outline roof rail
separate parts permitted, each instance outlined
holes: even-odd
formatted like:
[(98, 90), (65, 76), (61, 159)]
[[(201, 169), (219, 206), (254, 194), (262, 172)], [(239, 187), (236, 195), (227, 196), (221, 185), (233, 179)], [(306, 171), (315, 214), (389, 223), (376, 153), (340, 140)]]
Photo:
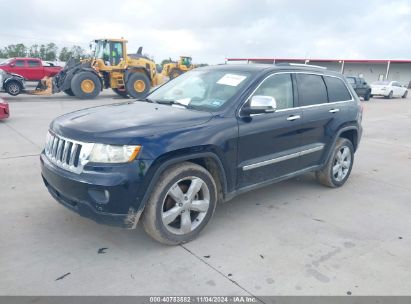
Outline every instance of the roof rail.
[(312, 67), (314, 68), (325, 69), (326, 71), (327, 67), (315, 65), (306, 64), (294, 63), (276, 63), (276, 65), (292, 66), (307, 67)]

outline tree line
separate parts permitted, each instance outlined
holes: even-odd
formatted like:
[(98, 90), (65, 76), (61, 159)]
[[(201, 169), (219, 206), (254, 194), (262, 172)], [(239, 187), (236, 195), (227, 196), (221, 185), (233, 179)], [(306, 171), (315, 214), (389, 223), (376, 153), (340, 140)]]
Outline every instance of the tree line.
[(35, 58), (39, 58), (45, 61), (67, 61), (71, 57), (78, 59), (85, 55), (85, 50), (81, 47), (77, 45), (74, 45), (70, 47), (62, 47), (60, 51), (56, 44), (51, 42), (47, 44), (35, 44), (28, 46), (22, 43), (12, 44), (0, 49), (0, 58), (27, 57)]

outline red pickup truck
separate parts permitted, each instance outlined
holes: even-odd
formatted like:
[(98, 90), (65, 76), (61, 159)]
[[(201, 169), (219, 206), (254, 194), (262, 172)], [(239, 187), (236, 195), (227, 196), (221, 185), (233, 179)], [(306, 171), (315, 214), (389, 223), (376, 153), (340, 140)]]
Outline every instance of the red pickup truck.
[(0, 69), (3, 69), (5, 71), (23, 76), (27, 81), (38, 81), (42, 79), (47, 76), (52, 77), (58, 73), (63, 68), (59, 66), (54, 66), (53, 64), (43, 65), (43, 63), (40, 59), (34, 58), (10, 58), (4, 62), (0, 63)]

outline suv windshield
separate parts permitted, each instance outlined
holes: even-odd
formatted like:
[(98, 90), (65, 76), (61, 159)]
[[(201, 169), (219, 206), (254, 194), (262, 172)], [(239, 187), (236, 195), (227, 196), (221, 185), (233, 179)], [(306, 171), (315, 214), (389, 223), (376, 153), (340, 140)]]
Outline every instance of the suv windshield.
[(150, 94), (147, 98), (156, 102), (162, 103), (186, 105), (189, 108), (206, 111), (215, 111), (220, 108), (244, 86), (250, 74), (246, 72), (231, 71), (225, 70), (195, 70), (186, 73), (167, 83)]

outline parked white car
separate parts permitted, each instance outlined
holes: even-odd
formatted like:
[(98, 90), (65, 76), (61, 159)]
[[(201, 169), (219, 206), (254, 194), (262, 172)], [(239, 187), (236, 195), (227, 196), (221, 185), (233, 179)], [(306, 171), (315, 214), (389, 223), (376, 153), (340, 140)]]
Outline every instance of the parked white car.
[(390, 99), (393, 97), (399, 97), (406, 98), (408, 93), (408, 92), (407, 88), (396, 81), (377, 81), (371, 84), (371, 97), (374, 96), (383, 96), (386, 98)]

